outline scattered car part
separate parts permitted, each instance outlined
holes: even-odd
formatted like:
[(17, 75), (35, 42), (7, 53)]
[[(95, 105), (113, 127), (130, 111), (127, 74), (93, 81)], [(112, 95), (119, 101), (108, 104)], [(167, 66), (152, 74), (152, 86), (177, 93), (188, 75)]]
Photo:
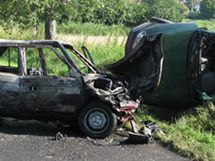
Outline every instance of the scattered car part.
[(62, 134), (63, 133), (58, 132), (55, 137), (56, 142), (57, 141), (62, 140), (66, 140), (67, 138), (67, 136)]
[(143, 122), (143, 126), (140, 128), (136, 125), (134, 121), (130, 121), (132, 126), (132, 131), (129, 131), (129, 135), (127, 139), (128, 140), (125, 140), (126, 143), (139, 144), (150, 143), (154, 142), (155, 137), (156, 139), (156, 134), (158, 133), (164, 135), (163, 131), (155, 124), (157, 123), (148, 120)]
[(138, 133), (134, 132), (136, 133), (132, 132), (129, 132), (129, 136), (127, 140), (125, 141), (126, 143), (135, 144), (145, 144), (149, 142), (149, 136), (142, 134)]

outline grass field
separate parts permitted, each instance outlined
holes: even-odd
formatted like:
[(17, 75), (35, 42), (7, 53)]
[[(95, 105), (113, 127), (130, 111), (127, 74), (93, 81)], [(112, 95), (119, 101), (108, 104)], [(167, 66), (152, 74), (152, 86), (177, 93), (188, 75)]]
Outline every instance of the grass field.
[[(160, 136), (160, 142), (179, 153), (190, 158), (198, 160), (211, 161), (215, 161), (215, 109), (214, 105), (210, 103), (210, 104), (203, 106), (194, 108), (181, 114), (174, 122), (169, 122), (165, 121), (158, 116), (153, 113), (158, 109), (155, 107), (149, 107), (142, 105), (141, 110), (139, 110), (143, 112), (137, 114), (136, 119), (140, 121), (149, 119), (157, 122), (159, 126), (163, 129), (166, 135), (164, 136)], [(58, 31), (62, 34), (87, 35), (86, 37), (91, 35), (96, 36), (108, 36), (112, 35), (119, 36), (125, 36), (130, 29), (122, 26), (109, 26), (90, 24), (69, 24), (68, 26), (64, 24), (65, 25), (60, 26)], [(113, 39), (105, 43), (90, 45), (87, 46), (92, 55), (95, 60), (96, 64), (100, 67), (106, 64), (119, 60), (124, 54), (124, 43), (118, 43)], [(7, 39), (42, 39), (43, 35), (43, 30), (40, 26), (38, 31), (32, 32), (32, 28), (24, 31), (16, 28), (11, 29), (9, 33), (4, 31), (2, 27), (0, 27), (0, 37)], [(211, 30), (215, 32), (215, 21), (195, 20), (199, 27), (206, 27)], [(81, 45), (85, 42), (75, 42), (74, 45), (76, 47), (80, 50)], [(184, 21), (190, 21), (189, 19)]]
[(173, 121), (166, 121), (156, 114), (161, 112), (165, 113), (169, 113), (169, 109), (166, 110), (155, 107), (148, 107), (146, 106), (142, 107), (142, 113), (138, 113), (135, 118), (139, 121), (146, 120), (152, 120), (156, 122), (164, 131), (165, 135), (159, 135), (159, 139), (162, 144), (172, 150), (184, 156), (195, 160), (214, 161), (215, 159), (215, 128), (215, 107), (211, 102), (206, 105), (193, 108), (178, 114), (177, 118)]
[(122, 25), (106, 25), (102, 24), (84, 23), (74, 23), (70, 22), (72, 23), (63, 24), (59, 25), (58, 28), (58, 32), (60, 33), (76, 35), (84, 35), (88, 36), (91, 35), (95, 36), (118, 35), (127, 35), (130, 29), (129, 28)]

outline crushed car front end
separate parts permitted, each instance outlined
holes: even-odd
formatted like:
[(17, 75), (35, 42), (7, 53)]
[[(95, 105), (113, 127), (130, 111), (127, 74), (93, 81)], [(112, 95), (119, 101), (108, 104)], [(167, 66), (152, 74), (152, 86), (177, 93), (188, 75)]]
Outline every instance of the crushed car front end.
[(92, 73), (85, 76), (84, 77), (88, 90), (89, 89), (91, 97), (95, 97), (102, 101), (103, 102), (111, 106), (113, 110), (117, 115), (120, 122), (123, 123), (132, 119), (133, 118), (132, 114), (135, 112), (139, 105), (139, 100), (134, 101), (131, 97), (127, 86), (126, 83), (120, 80), (116, 80), (110, 76), (103, 74), (94, 74)]

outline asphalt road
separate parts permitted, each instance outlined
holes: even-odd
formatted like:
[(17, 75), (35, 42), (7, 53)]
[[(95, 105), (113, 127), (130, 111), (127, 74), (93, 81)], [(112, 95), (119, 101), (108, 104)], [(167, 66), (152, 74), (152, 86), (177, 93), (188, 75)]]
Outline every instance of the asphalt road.
[[(3, 120), (1, 123), (0, 132), (0, 161), (68, 161), (188, 161), (189, 159), (184, 158), (170, 151), (157, 143), (136, 145), (128, 144), (122, 144), (122, 141), (126, 139), (126, 138), (115, 134), (103, 140), (91, 140), (91, 139), (82, 137), (80, 133), (75, 130), (75, 132), (64, 128), (60, 130), (56, 128), (56, 126), (33, 121), (19, 121), (13, 120), (7, 121)], [(59, 132), (65, 136), (56, 141), (56, 133)]]

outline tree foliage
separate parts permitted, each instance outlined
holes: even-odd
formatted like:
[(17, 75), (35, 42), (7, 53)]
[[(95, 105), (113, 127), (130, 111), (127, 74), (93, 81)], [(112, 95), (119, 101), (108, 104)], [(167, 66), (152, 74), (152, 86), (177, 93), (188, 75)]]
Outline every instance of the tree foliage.
[(10, 0), (6, 1), (4, 0), (0, 0), (0, 21), (4, 21), (5, 26), (13, 26), (14, 24), (18, 25), (22, 27), (37, 26), (41, 22), (50, 22), (55, 19), (59, 22), (66, 22), (70, 21), (77, 22), (88, 22), (109, 24), (123, 24), (128, 26), (132, 26), (137, 25), (149, 19), (154, 16), (169, 19), (175, 21), (179, 21), (184, 18), (186, 10), (187, 9), (175, 0), (144, 0), (140, 2), (136, 2), (129, 0), (64, 0)]
[(172, 0), (144, 0), (145, 3), (147, 7), (147, 14), (146, 12), (147, 17), (151, 17), (154, 16), (175, 21), (181, 21), (184, 17), (185, 9), (183, 5), (183, 4), (176, 2), (178, 1)]
[(3, 0), (0, 0), (0, 9), (1, 13), (0, 17), (5, 21), (8, 21), (6, 22), (12, 21), (25, 24), (27, 25), (31, 25), (37, 23), (38, 21), (50, 19), (55, 19), (62, 15), (62, 14), (67, 6), (71, 1), (69, 0), (42, 0), (44, 1), (36, 0), (21, 0), (23, 1), (17, 0), (11, 0), (7, 1)]
[[(70, 2), (70, 0), (42, 0), (44, 1), (36, 0), (11, 0), (7, 1), (3, 0), (0, 0), (0, 17), (1, 21), (4, 21), (3, 25), (7, 28), (13, 27), (15, 23), (17, 25), (18, 25), (23, 28), (27, 28), (31, 26), (37, 27), (40, 22), (44, 22), (47, 24), (51, 21), (60, 17), (65, 10), (67, 6)], [(46, 31), (48, 31), (55, 28), (48, 27), (50, 26), (46, 24)]]
[(70, 9), (68, 11), (68, 15), (70, 20), (78, 22), (92, 22), (109, 24), (113, 24), (122, 23), (126, 25), (136, 25), (145, 21), (154, 16), (168, 19), (176, 21), (179, 21), (184, 18), (186, 11), (187, 13), (187, 8), (183, 5), (175, 0), (144, 0), (141, 2), (134, 2), (130, 0), (88, 0), (89, 1), (83, 0), (73, 0), (73, 4), (70, 5)]
[(86, 0), (42, 0), (44, 1), (36, 0), (9, 0), (11, 1), (0, 0), (0, 9), (1, 13), (0, 18), (9, 24), (14, 23), (18, 23), (23, 26), (36, 25), (41, 21), (46, 21), (52, 19), (62, 20), (64, 17), (67, 20), (78, 22), (90, 22), (110, 24), (117, 24), (122, 23), (128, 25), (135, 25), (144, 21), (148, 19), (153, 16), (164, 18), (176, 21), (180, 21), (183, 17), (184, 8), (174, 0), (145, 0), (142, 2), (133, 2), (129, 0)]
[(203, 0), (200, 5), (200, 7), (201, 15), (205, 18), (215, 18), (215, 0)]

